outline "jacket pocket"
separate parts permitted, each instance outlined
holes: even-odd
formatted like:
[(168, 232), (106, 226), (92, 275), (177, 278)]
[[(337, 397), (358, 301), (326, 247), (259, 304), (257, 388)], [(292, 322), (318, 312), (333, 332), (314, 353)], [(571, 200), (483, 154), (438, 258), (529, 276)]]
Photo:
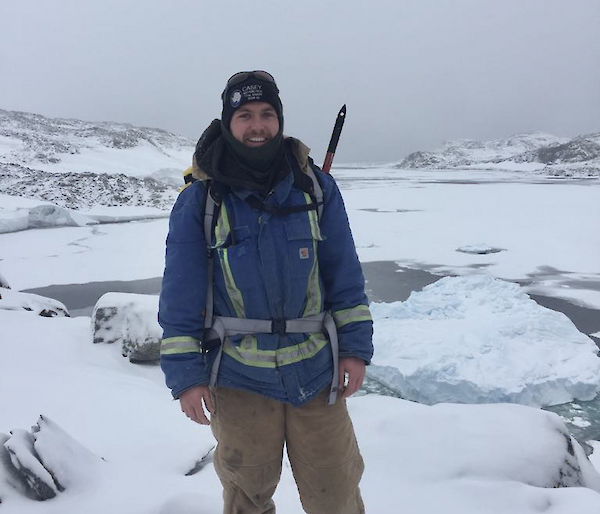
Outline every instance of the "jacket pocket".
[(307, 279), (310, 274), (316, 259), (316, 252), (319, 234), (312, 229), (305, 213), (304, 216), (291, 216), (285, 221), (284, 226), (287, 241), (289, 265), (292, 277)]

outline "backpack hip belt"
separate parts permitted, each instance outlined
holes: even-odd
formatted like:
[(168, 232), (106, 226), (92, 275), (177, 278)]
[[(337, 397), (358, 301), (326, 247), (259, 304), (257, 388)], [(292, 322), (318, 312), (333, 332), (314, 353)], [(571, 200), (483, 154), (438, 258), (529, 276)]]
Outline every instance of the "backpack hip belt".
[(303, 318), (284, 320), (267, 320), (214, 316), (211, 327), (204, 336), (211, 340), (218, 339), (221, 343), (211, 371), (209, 386), (213, 388), (216, 384), (224, 340), (227, 336), (244, 334), (248, 335), (262, 333), (284, 335), (290, 333), (326, 333), (330, 342), (333, 358), (333, 378), (327, 404), (334, 405), (338, 389), (338, 359), (339, 351), (336, 325), (332, 315), (325, 311), (315, 315)]

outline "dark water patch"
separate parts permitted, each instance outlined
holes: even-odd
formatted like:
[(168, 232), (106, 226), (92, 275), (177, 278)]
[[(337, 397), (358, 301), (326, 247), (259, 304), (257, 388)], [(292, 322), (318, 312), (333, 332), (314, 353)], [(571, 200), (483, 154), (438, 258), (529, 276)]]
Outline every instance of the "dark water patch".
[(162, 278), (156, 278), (128, 281), (114, 281), (92, 282), (81, 284), (52, 285), (44, 287), (25, 290), (23, 292), (36, 294), (55, 299), (61, 302), (65, 305), (72, 315), (86, 315), (82, 311), (86, 312), (91, 309), (102, 295), (108, 292), (116, 292), (146, 294), (159, 294), (161, 288)]
[(384, 302), (405, 301), (413, 291), (420, 291), (426, 286), (435, 282), (444, 276), (436, 275), (427, 271), (408, 268), (398, 266), (396, 263), (387, 261), (378, 261), (374, 262), (363, 263), (362, 267), (366, 282), (366, 291), (370, 300), (376, 302)]
[(585, 307), (574, 304), (564, 299), (535, 294), (528, 294), (533, 299), (540, 305), (552, 310), (564, 313), (570, 319), (580, 332), (588, 335), (600, 331), (600, 310)]
[(545, 407), (542, 409), (558, 414), (563, 420), (571, 433), (577, 441), (584, 445), (587, 455), (591, 453), (589, 446), (584, 443), (587, 441), (600, 441), (600, 398), (589, 401), (576, 401), (565, 404)]

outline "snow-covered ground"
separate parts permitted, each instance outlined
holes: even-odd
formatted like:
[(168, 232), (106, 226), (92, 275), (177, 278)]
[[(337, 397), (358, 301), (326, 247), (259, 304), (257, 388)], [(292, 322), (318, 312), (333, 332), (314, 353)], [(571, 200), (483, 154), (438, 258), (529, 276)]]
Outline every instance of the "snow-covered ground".
[[(543, 292), (600, 308), (600, 205), (597, 201), (600, 181), (568, 182), (501, 172), (371, 169), (334, 170), (348, 209), (360, 257), (364, 261), (393, 260), (405, 266), (459, 275), (436, 283), (403, 303), (374, 305), (376, 366), (369, 371), (392, 386), (414, 392), (419, 401), (518, 401), (535, 405), (595, 395), (600, 379), (595, 347), (565, 316), (547, 311), (524, 296), (525, 291)], [(0, 433), (31, 427), (41, 414), (48, 419), (41, 445), (49, 463), (59, 468), (66, 490), (47, 502), (29, 501), (6, 485), (0, 466), (0, 513), (103, 513), (107, 511), (152, 514), (219, 513), (220, 487), (210, 461), (197, 475), (184, 476), (214, 445), (209, 429), (191, 424), (170, 399), (158, 367), (130, 365), (115, 346), (92, 344), (89, 318), (40, 318), (31, 313), (0, 310), (0, 399)], [(519, 405), (421, 405), (400, 399), (366, 395), (348, 401), (367, 466), (362, 488), (368, 511), (461, 514), (550, 512), (556, 514), (600, 511), (600, 479), (574, 443), (583, 488), (550, 489), (565, 472), (568, 445), (560, 417)], [(148, 278), (162, 275), (166, 218), (127, 223), (36, 229), (0, 234), (0, 274), (14, 291), (47, 285)], [(281, 512), (302, 513), (288, 464), (275, 497)], [(29, 209), (35, 206), (0, 197), (0, 207)], [(72, 461), (48, 449), (49, 441), (74, 453)], [(481, 254), (463, 249), (499, 248), (503, 251)], [(133, 209), (120, 213), (120, 219), (135, 218), (140, 211)], [(492, 277), (523, 281), (525, 288)], [(475, 399), (463, 396), (475, 388), (481, 396)], [(87, 450), (106, 460), (92, 458)]]
[[(117, 345), (92, 344), (88, 318), (42, 318), (27, 312), (18, 313), (0, 310), (1, 341), (4, 356), (0, 363), (0, 387), (4, 404), (0, 414), (0, 435), (11, 430), (22, 437), (12, 445), (25, 447), (24, 432), (42, 416), (35, 451), (64, 489), (52, 499), (40, 502), (26, 498), (9, 485), (13, 480), (0, 465), (0, 510), (12, 514), (104, 514), (108, 512), (135, 514), (218, 514), (220, 510), (220, 486), (209, 456), (199, 473), (185, 476), (215, 445), (208, 427), (197, 426), (184, 417), (163, 384), (159, 368), (133, 365), (123, 358)], [(361, 486), (368, 512), (472, 514), (507, 514), (595, 512), (600, 508), (600, 477), (587, 461), (578, 443), (570, 439), (557, 415), (518, 405), (461, 405), (441, 404), (431, 407), (389, 397), (368, 395), (348, 400), (367, 467)], [(302, 513), (288, 461), (275, 497), (280, 512), (296, 514)], [(585, 487), (552, 488), (559, 484)], [(22, 460), (31, 466), (36, 462), (31, 458)]]

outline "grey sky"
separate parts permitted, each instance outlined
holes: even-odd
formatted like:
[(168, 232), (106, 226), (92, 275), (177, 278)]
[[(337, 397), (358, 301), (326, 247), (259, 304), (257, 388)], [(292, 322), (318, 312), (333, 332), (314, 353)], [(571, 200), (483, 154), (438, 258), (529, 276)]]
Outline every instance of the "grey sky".
[(302, 0), (227, 1), (181, 0), (0, 0), (0, 108), (91, 120), (111, 120), (158, 127), (196, 138), (214, 117), (220, 117), (220, 94), (229, 75), (244, 69), (266, 69), (276, 77), (281, 91), (287, 134), (298, 136), (312, 147), (315, 160), (321, 163), (336, 115), (343, 102), (348, 104), (348, 116), (335, 162), (396, 161), (412, 151), (436, 149), (445, 139), (468, 138), (489, 139), (531, 130), (569, 136), (600, 130), (600, 0)]

